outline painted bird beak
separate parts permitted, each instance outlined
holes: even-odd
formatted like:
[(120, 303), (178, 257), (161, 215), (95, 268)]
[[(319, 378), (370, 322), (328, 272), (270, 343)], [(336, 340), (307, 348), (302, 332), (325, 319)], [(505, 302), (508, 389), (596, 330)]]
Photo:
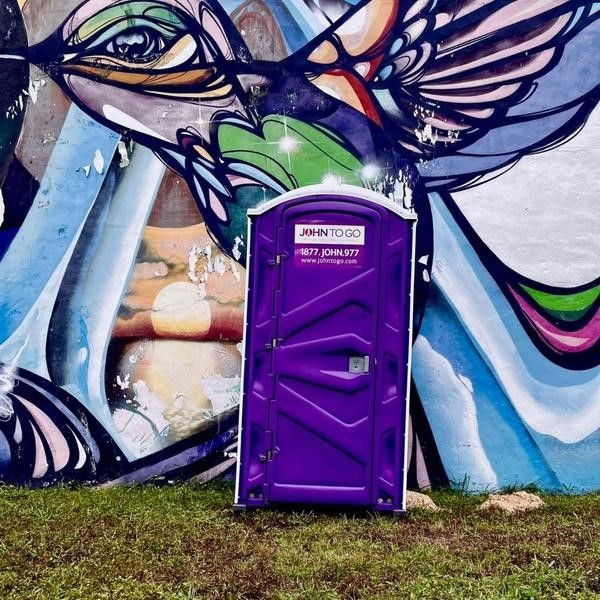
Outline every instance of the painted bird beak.
[(63, 49), (63, 44), (62, 40), (56, 32), (41, 42), (30, 47), (27, 52), (27, 59), (31, 63), (37, 66), (50, 76), (56, 75), (60, 65), (64, 63), (66, 59)]

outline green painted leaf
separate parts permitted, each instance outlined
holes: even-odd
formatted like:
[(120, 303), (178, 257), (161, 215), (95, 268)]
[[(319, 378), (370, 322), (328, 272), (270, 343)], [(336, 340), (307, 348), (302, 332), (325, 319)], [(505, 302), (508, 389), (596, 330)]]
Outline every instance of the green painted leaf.
[(575, 320), (584, 315), (587, 310), (594, 304), (600, 295), (600, 285), (596, 285), (588, 289), (579, 292), (571, 293), (564, 292), (560, 294), (541, 291), (525, 285), (520, 286), (541, 308), (557, 317), (567, 320)]
[(362, 163), (343, 144), (341, 138), (321, 126), (315, 126), (293, 118), (275, 115), (264, 118), (259, 129), (251, 131), (233, 123), (222, 123), (218, 129), (218, 144), (223, 158), (232, 162), (243, 162), (263, 171), (276, 180), (287, 190), (321, 182), (327, 175), (334, 175), (347, 184), (362, 185), (360, 174)]

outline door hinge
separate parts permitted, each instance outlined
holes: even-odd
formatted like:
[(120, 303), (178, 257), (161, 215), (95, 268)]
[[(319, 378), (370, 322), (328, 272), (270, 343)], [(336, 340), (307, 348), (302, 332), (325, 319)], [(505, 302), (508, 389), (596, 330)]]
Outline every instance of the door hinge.
[(266, 344), (265, 347), (267, 349), (272, 349), (276, 348), (280, 345), (281, 341), (281, 338), (272, 338), (271, 342)]
[(273, 457), (273, 450), (271, 449), (267, 449), (265, 453), (266, 454), (261, 454), (259, 455), (259, 459), (261, 462), (272, 461)]

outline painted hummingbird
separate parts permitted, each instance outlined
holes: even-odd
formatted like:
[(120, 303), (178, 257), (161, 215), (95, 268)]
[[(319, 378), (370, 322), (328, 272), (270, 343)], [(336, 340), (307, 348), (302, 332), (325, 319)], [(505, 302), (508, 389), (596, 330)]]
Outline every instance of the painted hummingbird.
[[(185, 178), (210, 231), (225, 251), (231, 253), (233, 237), (245, 229), (245, 208), (295, 187), (330, 179), (370, 187), (392, 196), (417, 186), (415, 164), (459, 151), (503, 123), (509, 109), (533, 91), (536, 79), (557, 62), (566, 41), (584, 24), (595, 3), (581, 0), (512, 0), (365, 0), (355, 3), (331, 0), (264, 4), (258, 0), (249, 0), (228, 13), (217, 0), (88, 0), (79, 5), (46, 40), (30, 48), (29, 58), (48, 72), (74, 102), (100, 122), (151, 148), (166, 164)], [(291, 13), (310, 14), (309, 33), (298, 34), (298, 25), (267, 17)], [(270, 52), (255, 41), (270, 32), (279, 34), (280, 44), (273, 42)], [(249, 11), (263, 16), (245, 29), (243, 15)]]

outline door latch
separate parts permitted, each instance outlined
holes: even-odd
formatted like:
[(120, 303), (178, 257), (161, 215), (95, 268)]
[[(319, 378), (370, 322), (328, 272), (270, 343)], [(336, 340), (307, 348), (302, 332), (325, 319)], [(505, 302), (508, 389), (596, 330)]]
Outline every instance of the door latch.
[(351, 373), (369, 373), (369, 356), (354, 356), (349, 358), (349, 366), (348, 371)]

